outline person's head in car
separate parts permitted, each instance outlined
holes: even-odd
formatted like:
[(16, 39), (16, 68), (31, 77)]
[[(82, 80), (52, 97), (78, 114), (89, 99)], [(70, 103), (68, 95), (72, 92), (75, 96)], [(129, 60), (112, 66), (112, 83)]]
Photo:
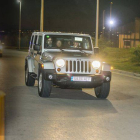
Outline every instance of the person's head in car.
[(62, 47), (62, 43), (59, 39), (56, 43), (56, 45), (58, 48)]
[(74, 42), (74, 48), (78, 48), (79, 47), (79, 43), (78, 42)]
[(48, 47), (52, 47), (52, 38), (48, 38), (47, 41), (47, 43)]

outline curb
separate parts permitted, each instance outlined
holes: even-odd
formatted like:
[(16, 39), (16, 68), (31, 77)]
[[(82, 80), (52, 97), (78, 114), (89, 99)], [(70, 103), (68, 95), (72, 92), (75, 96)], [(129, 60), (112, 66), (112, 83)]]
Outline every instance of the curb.
[(136, 77), (140, 77), (140, 74), (131, 72), (124, 71), (122, 70), (121, 70), (116, 69), (112, 70), (112, 72), (119, 73), (126, 75), (135, 76)]
[(1, 90), (0, 93), (0, 140), (4, 140), (5, 138), (5, 121), (4, 116), (5, 118), (4, 113), (4, 105), (5, 95)]

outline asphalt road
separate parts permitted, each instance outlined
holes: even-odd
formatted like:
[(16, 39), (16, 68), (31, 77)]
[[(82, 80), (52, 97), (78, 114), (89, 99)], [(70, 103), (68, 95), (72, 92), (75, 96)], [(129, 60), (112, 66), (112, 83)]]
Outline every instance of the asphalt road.
[(140, 140), (140, 78), (132, 77), (127, 76), (119, 74), (113, 74), (111, 85), (111, 90), (110, 95), (107, 100), (99, 100), (95, 98), (94, 91), (93, 89), (85, 89), (81, 90), (65, 89), (53, 88), (51, 98), (39, 98), (37, 91), (37, 82), (35, 87), (29, 87), (25, 86), (24, 79), (24, 59), (27, 53), (15, 51), (5, 50), (4, 55), (0, 60), (0, 90), (3, 90), (6, 94), (6, 104), (5, 108), (6, 122), (5, 121), (6, 129), (6, 140), (133, 140)]

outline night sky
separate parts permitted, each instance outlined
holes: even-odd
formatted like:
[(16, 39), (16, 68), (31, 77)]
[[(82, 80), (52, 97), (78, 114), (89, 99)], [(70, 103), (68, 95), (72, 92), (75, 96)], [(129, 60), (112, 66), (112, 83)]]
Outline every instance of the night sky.
[[(45, 16), (44, 29), (50, 31), (71, 31), (86, 32), (93, 31), (95, 30), (96, 12), (96, 0), (45, 0)], [(119, 26), (129, 22), (134, 21), (135, 17), (140, 17), (140, 0), (112, 0), (114, 4), (113, 5), (112, 17), (114, 18), (115, 22), (115, 26)], [(19, 16), (19, 3), (15, 0), (4, 0), (0, 2), (0, 31), (3, 30), (18, 30)], [(40, 16), (40, 10), (41, 0), (22, 0), (22, 30), (39, 30)], [(106, 27), (107, 25), (107, 21), (109, 18), (110, 2), (112, 1), (108, 0), (100, 0), (100, 28), (101, 30), (102, 20), (102, 14), (103, 10), (106, 10), (106, 16), (105, 14), (106, 23)]]

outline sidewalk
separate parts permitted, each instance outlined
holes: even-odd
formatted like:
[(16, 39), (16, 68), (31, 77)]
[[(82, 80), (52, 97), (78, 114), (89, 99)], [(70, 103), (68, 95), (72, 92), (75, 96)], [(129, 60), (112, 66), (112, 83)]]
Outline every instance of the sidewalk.
[(131, 72), (129, 72), (121, 70), (119, 70), (115, 69), (111, 71), (114, 73), (117, 73), (125, 75), (133, 76), (138, 77), (140, 77), (140, 74)]

